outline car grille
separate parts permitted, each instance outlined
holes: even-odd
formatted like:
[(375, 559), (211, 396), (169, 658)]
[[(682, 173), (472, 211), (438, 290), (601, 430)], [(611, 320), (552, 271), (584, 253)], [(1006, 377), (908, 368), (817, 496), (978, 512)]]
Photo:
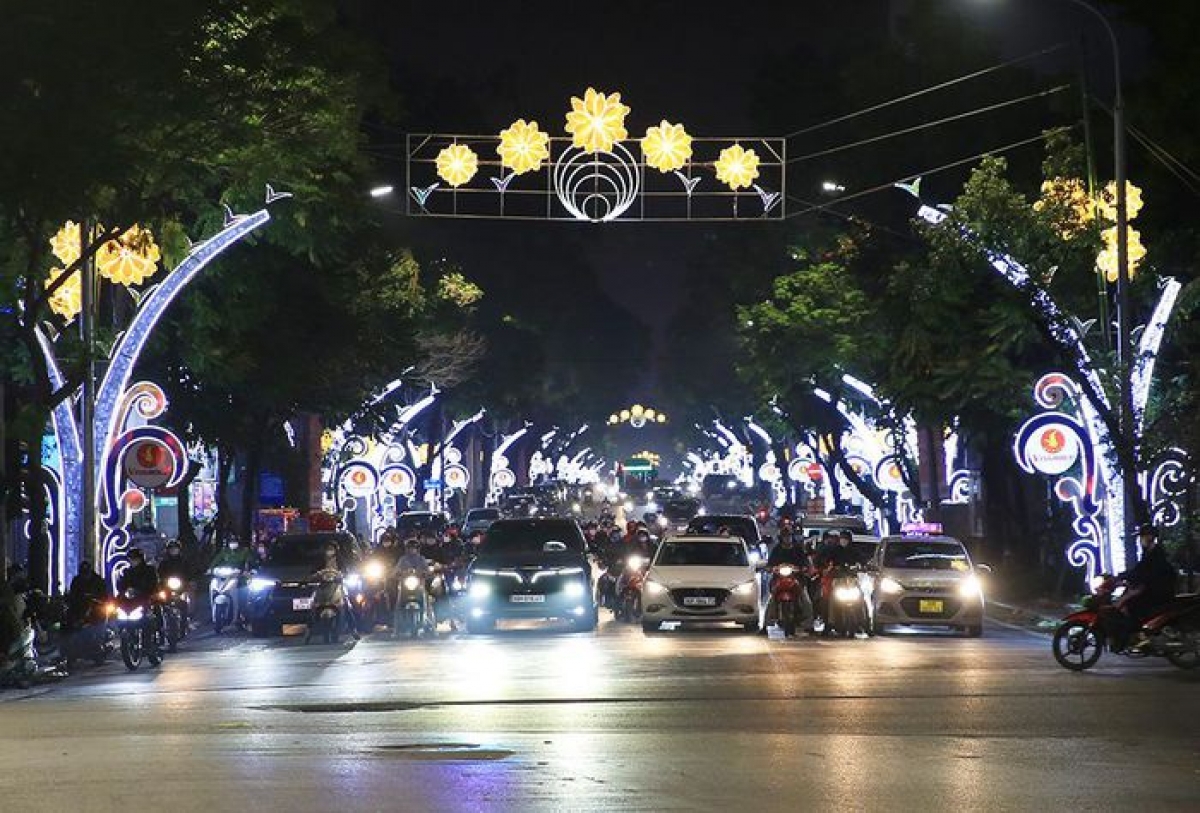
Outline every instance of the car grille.
[[(680, 607), (695, 609), (703, 609), (709, 607), (720, 607), (728, 598), (731, 592), (725, 589), (707, 588), (681, 588), (670, 591), (673, 602)], [(687, 603), (686, 598), (709, 597), (716, 600), (712, 605), (692, 605)]]
[(959, 611), (961, 602), (956, 598), (952, 598), (945, 596), (936, 596), (935, 600), (941, 601), (943, 605), (943, 611), (939, 613), (924, 613), (920, 611), (920, 604), (921, 598), (917, 597), (904, 598), (900, 603), (902, 608), (907, 616), (917, 619), (948, 619), (956, 615)]

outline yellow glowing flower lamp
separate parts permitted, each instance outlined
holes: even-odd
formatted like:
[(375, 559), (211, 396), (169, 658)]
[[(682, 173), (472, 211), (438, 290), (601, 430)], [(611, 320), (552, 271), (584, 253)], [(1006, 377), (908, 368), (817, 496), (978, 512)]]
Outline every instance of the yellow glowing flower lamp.
[[(1116, 222), (1116, 187), (1115, 182), (1109, 182), (1098, 196), (1095, 205), (1097, 213), (1102, 217), (1110, 221)], [(1142, 190), (1131, 182), (1126, 181), (1126, 218), (1131, 220), (1137, 217), (1143, 206)]]
[(452, 144), (442, 149), (436, 157), (436, 166), (438, 176), (452, 187), (458, 187), (470, 181), (478, 171), (478, 157), (468, 146), (461, 144)]
[(571, 97), (572, 110), (566, 114), (566, 132), (573, 136), (573, 145), (586, 153), (611, 152), (614, 144), (627, 138), (628, 134), (624, 124), (625, 117), (630, 113), (630, 108), (622, 103), (620, 93), (605, 94), (588, 87), (583, 98)]
[(620, 419), (623, 421), (629, 420), (631, 415), (631, 411), (627, 409), (623, 409), (619, 414)]
[[(80, 273), (76, 270), (49, 298), (48, 303), (51, 310), (70, 323), (81, 311), (81, 298), (82, 290)], [(63, 269), (51, 268), (46, 281), (47, 287), (51, 284), (63, 273)]]
[(63, 264), (68, 266), (76, 261), (81, 255), (81, 226), (73, 221), (67, 221), (49, 242), (52, 248), (52, 252)]
[(753, 149), (745, 150), (739, 144), (735, 144), (722, 150), (714, 166), (717, 178), (735, 191), (740, 188), (747, 188), (759, 175), (758, 167), (759, 159)]
[(667, 416), (663, 413), (659, 412), (656, 418), (658, 423), (662, 424), (667, 422)]
[(497, 148), (503, 166), (509, 168), (517, 175), (538, 170), (549, 157), (549, 134), (541, 131), (536, 121), (527, 122), (523, 119), (519, 119), (500, 133), (500, 143)]
[(641, 144), (647, 165), (665, 174), (680, 169), (685, 166), (692, 156), (692, 137), (686, 131), (682, 124), (672, 124), (664, 119), (659, 125), (648, 128)]
[(109, 240), (97, 251), (95, 260), (97, 269), (101, 276), (115, 283), (125, 285), (139, 285), (154, 274), (161, 256), (160, 251), (149, 231), (135, 224), (117, 239)]
[[(1116, 226), (1103, 230), (1102, 235), (1105, 247), (1098, 255), (1096, 265), (1110, 283), (1117, 283), (1119, 271), (1118, 266), (1117, 231)], [(1147, 251), (1141, 240), (1140, 233), (1131, 227), (1127, 229), (1127, 254), (1129, 278), (1133, 278), (1141, 262), (1145, 258)]]
[(1034, 211), (1041, 211), (1053, 202), (1062, 208), (1070, 215), (1059, 224), (1061, 237), (1066, 240), (1074, 236), (1087, 224), (1094, 220), (1096, 215), (1095, 203), (1090, 197), (1082, 181), (1076, 178), (1057, 178), (1043, 182), (1041, 189), (1041, 197), (1033, 205)]
[(630, 412), (633, 417), (642, 417), (646, 409), (641, 404), (635, 404), (630, 408)]

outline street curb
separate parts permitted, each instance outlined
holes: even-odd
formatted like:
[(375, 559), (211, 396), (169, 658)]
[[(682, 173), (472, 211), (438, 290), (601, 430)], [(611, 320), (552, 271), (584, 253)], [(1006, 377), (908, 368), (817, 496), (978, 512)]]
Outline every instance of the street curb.
[[(990, 619), (1008, 625), (1046, 634), (1050, 634), (1057, 628), (1061, 621), (1061, 617), (1050, 617), (1028, 608), (989, 599), (986, 606), (986, 614)], [(1072, 608), (1064, 605), (1064, 615)]]

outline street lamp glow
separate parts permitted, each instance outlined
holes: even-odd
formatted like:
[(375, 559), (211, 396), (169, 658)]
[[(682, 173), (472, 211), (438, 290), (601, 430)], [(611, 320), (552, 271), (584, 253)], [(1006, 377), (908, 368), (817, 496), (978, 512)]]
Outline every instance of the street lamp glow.
[(370, 196), (374, 198), (378, 198), (387, 196), (393, 193), (394, 187), (390, 185), (382, 185), (372, 188), (370, 191)]

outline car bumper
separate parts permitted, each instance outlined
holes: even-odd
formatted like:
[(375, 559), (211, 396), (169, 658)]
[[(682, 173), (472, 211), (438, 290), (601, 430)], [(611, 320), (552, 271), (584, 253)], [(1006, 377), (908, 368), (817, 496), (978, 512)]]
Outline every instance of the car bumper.
[(984, 603), (980, 597), (963, 597), (954, 592), (936, 593), (916, 593), (906, 592), (896, 595), (879, 596), (874, 607), (874, 620), (876, 624), (890, 624), (924, 626), (978, 626), (983, 623)]
[(511, 619), (570, 619), (587, 618), (595, 612), (591, 596), (585, 591), (582, 595), (571, 596), (561, 593), (539, 594), (493, 595), (482, 598), (468, 596), (462, 599), (467, 616), (475, 618)]
[[(282, 625), (291, 624), (306, 624), (310, 621), (311, 601), (315, 593), (315, 588), (278, 587), (259, 593), (250, 593), (245, 606), (244, 612), (248, 620)], [(349, 596), (356, 613), (371, 612), (373, 604), (369, 594), (362, 591), (350, 591)], [(302, 602), (302, 606), (297, 606), (296, 601)], [(308, 606), (303, 606), (303, 602), (308, 602)]]
[(648, 624), (667, 622), (691, 624), (712, 623), (736, 623), (740, 624), (757, 623), (760, 617), (760, 611), (756, 588), (754, 595), (745, 596), (731, 593), (711, 606), (686, 605), (669, 591), (663, 595), (643, 595), (643, 623)]

